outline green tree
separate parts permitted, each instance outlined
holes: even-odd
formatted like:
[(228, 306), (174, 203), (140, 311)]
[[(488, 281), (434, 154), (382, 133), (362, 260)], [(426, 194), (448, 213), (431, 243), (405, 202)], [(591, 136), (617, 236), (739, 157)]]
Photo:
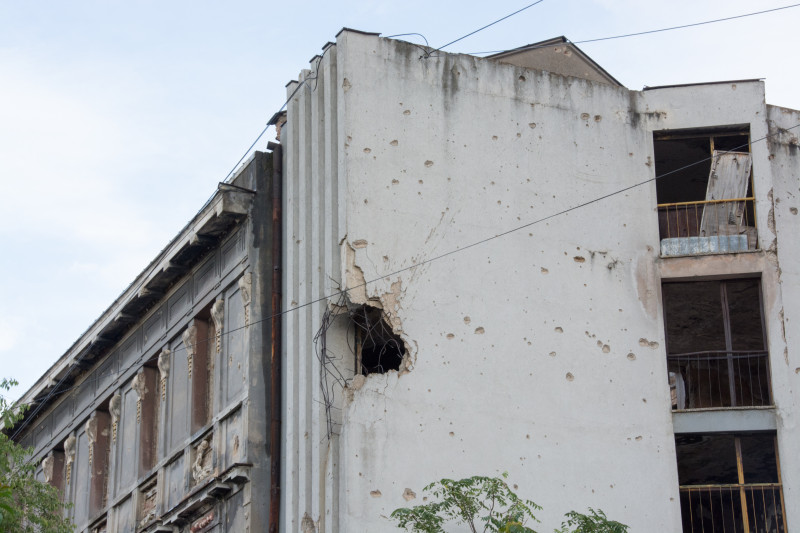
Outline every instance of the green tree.
[(583, 514), (572, 511), (565, 514), (566, 521), (562, 523), (562, 527), (555, 533), (626, 533), (628, 530), (628, 526), (608, 519), (603, 511), (589, 508), (589, 514)]
[[(46, 483), (39, 482), (35, 478), (37, 463), (28, 461), (32, 450), (24, 448), (9, 438), (6, 432), (22, 419), (25, 409), (20, 406), (12, 406), (2, 394), (0, 394), (0, 449), (0, 531), (27, 533), (71, 533), (75, 529), (69, 520), (62, 517), (63, 505), (55, 488)], [(1, 378), (0, 383), (0, 391), (6, 391), (18, 384), (14, 379)]]
[[(542, 509), (533, 502), (520, 498), (510, 489), (505, 481), (507, 472), (500, 477), (475, 476), (459, 480), (443, 479), (426, 486), (423, 490), (434, 500), (430, 503), (407, 508), (396, 509), (391, 515), (401, 529), (418, 533), (444, 533), (444, 525), (450, 521), (463, 525), (472, 533), (537, 533), (526, 524), (538, 522), (533, 513)], [(590, 508), (588, 515), (571, 511), (565, 515), (566, 519), (555, 533), (627, 533), (628, 527), (620, 523), (608, 520), (604, 513)]]

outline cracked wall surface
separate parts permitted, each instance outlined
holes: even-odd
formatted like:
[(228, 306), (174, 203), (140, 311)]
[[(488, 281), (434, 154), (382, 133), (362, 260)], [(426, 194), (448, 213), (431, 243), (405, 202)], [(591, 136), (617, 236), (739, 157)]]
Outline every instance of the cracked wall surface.
[[(775, 186), (774, 223), (778, 246), (774, 262), (766, 251), (705, 258), (660, 259), (652, 131), (748, 123), (754, 140), (768, 132), (762, 82), (633, 91), (448, 53), (422, 61), (415, 46), (345, 30), (324, 57), (317, 92), (301, 89), (289, 107), (289, 130), (297, 158), (287, 162), (287, 256), (286, 304), (300, 304), (346, 289), (346, 301), (322, 301), (286, 319), (287, 409), (286, 531), (300, 530), (306, 513), (320, 531), (394, 531), (389, 515), (434, 479), (508, 472), (523, 496), (543, 505), (543, 529), (558, 526), (567, 505), (600, 508), (644, 532), (655, 522), (667, 530), (680, 530), (679, 496), (666, 361), (660, 286), (661, 279), (726, 274), (764, 276), (769, 340), (784, 367), (784, 345), (792, 368), (781, 377), (781, 409), (794, 410), (797, 363), (790, 326), (785, 342), (778, 326), (781, 306), (790, 325), (800, 309), (786, 303), (787, 263), (796, 253), (779, 238), (795, 231), (797, 205), (786, 196), (799, 194), (791, 137), (772, 160), (766, 143), (753, 145), (757, 221), (761, 242), (770, 242), (768, 190)], [(320, 368), (311, 342), (327, 309), (364, 305), (381, 309), (410, 354), (403, 370), (358, 377), (343, 357), (335, 362), (345, 384), (335, 397), (337, 432), (326, 441)], [(626, 192), (493, 240), (494, 235), (628, 187)], [(327, 330), (332, 352), (348, 350), (348, 329), (336, 323)], [(770, 120), (785, 125), (799, 117), (770, 108)], [(778, 435), (783, 442), (800, 435), (787, 425)], [(541, 480), (559, 480), (543, 491)]]

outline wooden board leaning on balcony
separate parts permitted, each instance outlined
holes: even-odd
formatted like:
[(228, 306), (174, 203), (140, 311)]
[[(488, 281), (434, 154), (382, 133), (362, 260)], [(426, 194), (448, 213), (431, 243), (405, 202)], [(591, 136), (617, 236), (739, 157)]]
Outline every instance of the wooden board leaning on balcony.
[[(707, 186), (706, 201), (744, 198), (747, 193), (748, 181), (751, 170), (752, 161), (750, 153), (719, 151), (714, 150), (712, 158), (712, 163)], [(711, 236), (723, 234), (738, 234), (741, 229), (744, 207), (743, 202), (706, 203), (703, 212), (700, 230), (700, 236)]]

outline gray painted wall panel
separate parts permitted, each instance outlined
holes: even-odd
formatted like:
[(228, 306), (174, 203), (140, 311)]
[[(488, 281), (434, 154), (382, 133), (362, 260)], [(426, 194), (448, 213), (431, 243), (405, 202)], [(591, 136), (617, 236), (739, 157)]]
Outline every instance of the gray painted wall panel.
[(148, 346), (163, 335), (166, 327), (165, 314), (162, 306), (152, 314), (145, 322), (142, 328), (143, 332), (143, 339), (145, 346)]
[(217, 257), (214, 253), (197, 271), (197, 272), (194, 276), (194, 289), (195, 301), (212, 287), (217, 278)]
[(164, 452), (167, 456), (188, 437), (190, 432), (190, 407), (188, 370), (187, 359), (187, 352), (182, 342), (172, 349), (169, 379), (166, 396), (167, 412), (164, 422), (166, 430), (163, 434), (168, 435)]
[(51, 438), (52, 430), (52, 418), (49, 416), (39, 421), (39, 423), (35, 430), (35, 445), (39, 446), (47, 442)]
[(90, 405), (96, 394), (96, 373), (94, 372), (89, 375), (85, 381), (78, 386), (73, 394), (75, 402), (75, 412), (79, 413)]
[(119, 351), (119, 367), (118, 372), (123, 372), (132, 366), (141, 352), (141, 329), (137, 329), (130, 338)]
[(129, 497), (115, 507), (113, 525), (111, 531), (115, 531), (120, 533), (127, 532), (131, 532), (135, 530), (134, 517), (133, 498)]
[(226, 387), (225, 403), (228, 404), (240, 395), (245, 385), (246, 375), (245, 330), (241, 329), (244, 325), (244, 310), (240, 291), (236, 288), (228, 297), (226, 303), (225, 323), (224, 332), (230, 332), (223, 336), (223, 343), (222, 358), (224, 365)]
[(244, 246), (244, 235), (245, 231), (240, 229), (235, 233), (222, 245), (221, 252), (220, 273), (222, 277), (229, 272), (235, 265), (239, 263), (244, 255), (243, 244)]
[(183, 497), (185, 491), (184, 466), (184, 456), (182, 455), (165, 467), (165, 485), (166, 489), (165, 500), (165, 508), (170, 509), (177, 505)]
[(121, 349), (113, 353), (95, 370), (93, 374), (97, 381), (97, 391), (104, 391), (113, 382), (117, 379), (119, 371), (119, 362)]
[(231, 532), (238, 531), (246, 531), (246, 511), (244, 508), (244, 491), (241, 490), (229, 497), (226, 502), (226, 526), (225, 531)]
[(138, 396), (127, 384), (123, 389), (121, 416), (118, 424), (117, 437), (115, 445), (117, 455), (115, 465), (115, 472), (117, 481), (115, 494), (121, 494), (136, 480), (138, 457), (138, 437), (136, 416)]
[(72, 489), (74, 507), (72, 516), (75, 523), (79, 526), (88, 521), (90, 485), (89, 466), (88, 462), (89, 456), (88, 439), (85, 431), (81, 431), (77, 434), (76, 457), (72, 469)]
[(190, 291), (191, 287), (191, 280), (187, 280), (169, 299), (168, 304), (168, 325), (172, 325), (182, 318), (183, 318), (186, 312), (189, 308), (192, 300)]
[(227, 417), (223, 422), (223, 436), (224, 458), (222, 462), (221, 470), (225, 470), (237, 462), (243, 462), (247, 455), (246, 445), (247, 441), (243, 434), (242, 413), (241, 409), (237, 409), (234, 413)]

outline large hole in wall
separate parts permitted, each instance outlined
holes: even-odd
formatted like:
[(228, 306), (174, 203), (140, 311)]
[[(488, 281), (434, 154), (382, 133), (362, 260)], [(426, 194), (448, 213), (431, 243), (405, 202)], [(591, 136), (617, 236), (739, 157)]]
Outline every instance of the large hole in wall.
[(354, 331), (354, 346), (356, 374), (366, 375), (377, 373), (381, 374), (393, 370), (399, 370), (406, 351), (405, 346), (401, 338), (393, 332), (381, 309), (364, 305), (358, 307), (350, 312)]

